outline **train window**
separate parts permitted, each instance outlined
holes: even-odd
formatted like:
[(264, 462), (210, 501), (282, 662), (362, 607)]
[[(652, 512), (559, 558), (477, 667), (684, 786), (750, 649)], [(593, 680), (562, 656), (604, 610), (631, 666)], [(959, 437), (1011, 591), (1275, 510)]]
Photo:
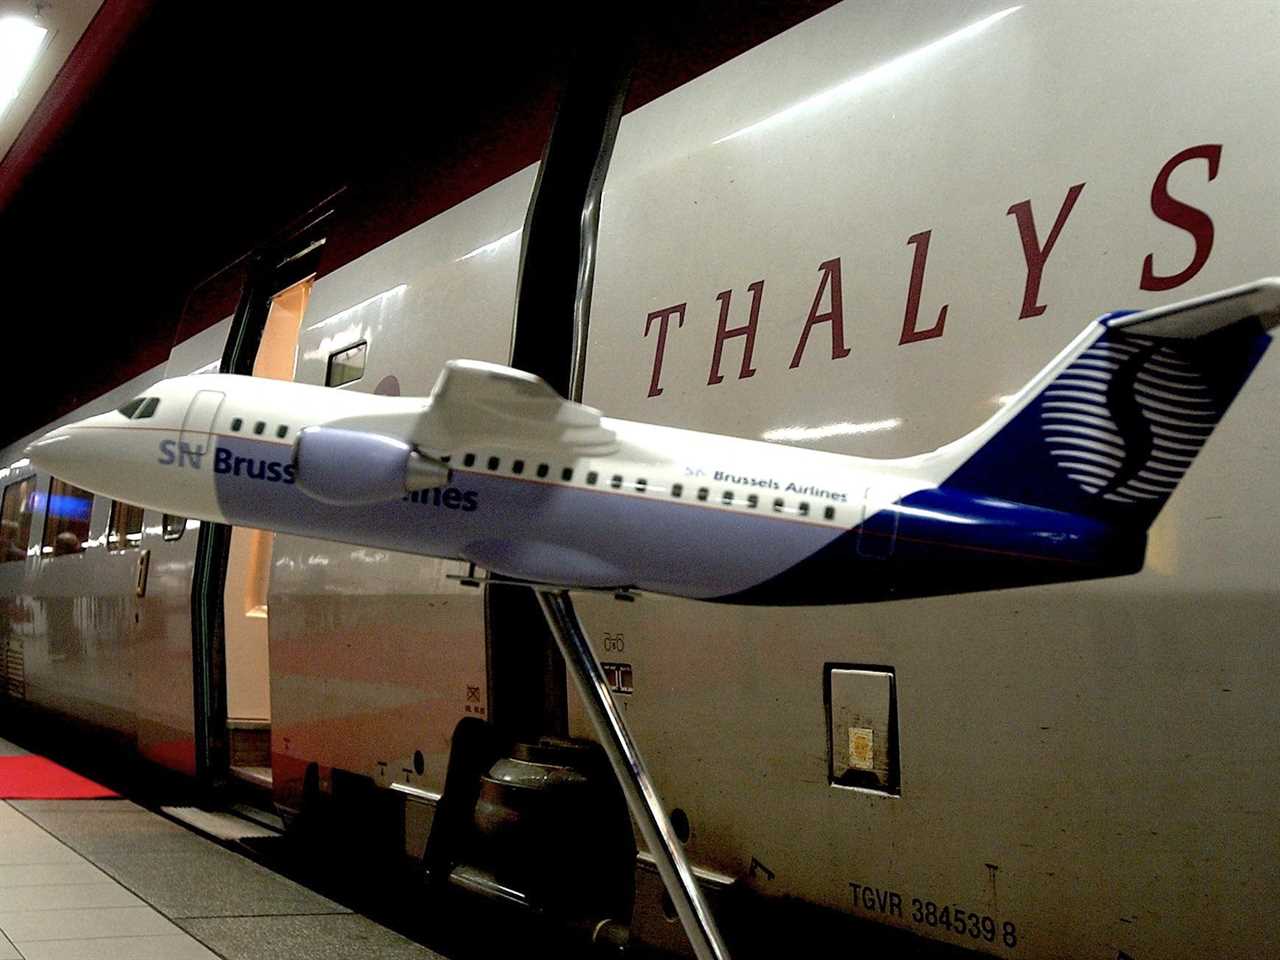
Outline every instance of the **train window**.
[(523, 473), (525, 464), (523, 460), (517, 459), (512, 462), (512, 472), (518, 475)]
[(35, 477), (29, 477), (5, 487), (0, 508), (0, 562), (16, 561), (25, 559), (30, 538)]
[(732, 506), (734, 499), (734, 493), (730, 490), (724, 490), (722, 497), (722, 504), (726, 506)]
[(358, 343), (331, 354), (328, 361), (326, 377), (326, 386), (335, 387), (359, 380), (363, 375), (365, 369), (367, 353), (367, 341), (362, 341)]
[(624, 478), (620, 475), (613, 475), (610, 484), (613, 489), (620, 489)]
[(285, 438), (288, 432), (289, 428), (287, 425), (279, 425), (276, 430), (276, 436), (281, 439)]
[(536, 474), (539, 478), (543, 478), (547, 476), (549, 471), (549, 465), (544, 463), (537, 466)]
[(469, 467), (474, 466), (476, 459), (476, 455), (472, 453), (467, 453), (464, 457), (464, 466)]
[(707, 501), (709, 494), (709, 489), (704, 487), (698, 489), (697, 494), (697, 499), (700, 501)]
[(809, 512), (809, 506), (808, 502), (801, 502), (799, 505), (799, 514), (802, 516), (808, 516)]
[(757, 495), (753, 493), (748, 495), (747, 500), (747, 505), (749, 509), (753, 509), (757, 508), (759, 500)]
[(568, 467), (562, 468), (561, 476), (561, 480), (566, 483), (571, 482), (573, 478), (573, 469)]
[(146, 398), (138, 397), (117, 408), (117, 412), (123, 415), (127, 418), (132, 418), (134, 414), (143, 404)]
[(488, 469), (492, 471), (498, 470), (500, 463), (500, 458), (493, 456), (488, 458), (487, 465)]
[(234, 432), (240, 432), (243, 422), (241, 418), (237, 417), (231, 420), (230, 429)]
[(773, 508), (774, 512), (782, 512), (784, 507), (784, 500), (781, 498), (776, 498), (773, 502)]
[(594, 471), (590, 471), (586, 476), (586, 483), (589, 485), (595, 485), (598, 479), (598, 473)]
[(143, 508), (121, 501), (112, 501), (108, 530), (108, 550), (121, 550), (141, 546), (143, 523)]
[(634, 488), (636, 492), (645, 493), (647, 486), (647, 479), (641, 478), (634, 481)]
[(671, 488), (671, 495), (676, 498), (682, 497), (683, 485), (679, 483), (674, 483)]
[(255, 435), (260, 435), (264, 432), (266, 425), (264, 421), (259, 421), (255, 423), (253, 431)]
[(41, 551), (45, 555), (59, 556), (83, 552), (85, 543), (88, 539), (93, 499), (92, 493), (65, 482), (55, 477), (50, 481), (43, 541)]
[(834, 507), (828, 506), (824, 510), (824, 519), (829, 520), (833, 520), (835, 516), (835, 511)]
[(150, 398), (145, 398), (140, 408), (132, 419), (143, 419), (152, 417), (158, 408), (159, 398), (152, 397)]
[(185, 530), (187, 521), (185, 517), (168, 514), (164, 514), (162, 519), (163, 539), (166, 541), (175, 541), (181, 538)]

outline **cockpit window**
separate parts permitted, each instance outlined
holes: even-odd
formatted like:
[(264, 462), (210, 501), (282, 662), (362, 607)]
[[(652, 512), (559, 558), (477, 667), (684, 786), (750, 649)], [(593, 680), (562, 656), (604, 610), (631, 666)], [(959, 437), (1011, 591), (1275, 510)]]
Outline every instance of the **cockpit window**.
[(140, 419), (152, 417), (158, 408), (159, 398), (154, 397), (138, 397), (117, 408), (117, 412), (130, 419)]

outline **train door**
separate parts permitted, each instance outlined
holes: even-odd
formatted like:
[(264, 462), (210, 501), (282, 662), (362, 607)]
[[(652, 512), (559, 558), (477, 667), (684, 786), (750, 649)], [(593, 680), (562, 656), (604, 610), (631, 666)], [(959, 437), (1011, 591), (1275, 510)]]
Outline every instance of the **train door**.
[[(230, 772), (237, 778), (266, 787), (271, 785), (270, 733), (271, 725), (268, 592), (274, 535), (268, 531), (235, 526), (231, 532), (223, 597), (224, 609), (226, 706)], [(300, 325), (312, 283), (310, 277), (293, 284), (272, 297), (252, 369), (253, 376), (292, 381)]]

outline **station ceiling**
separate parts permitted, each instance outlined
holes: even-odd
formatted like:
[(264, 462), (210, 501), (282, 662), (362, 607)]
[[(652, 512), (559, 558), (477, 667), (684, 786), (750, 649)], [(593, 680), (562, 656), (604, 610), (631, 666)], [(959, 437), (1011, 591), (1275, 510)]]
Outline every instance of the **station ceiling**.
[[(537, 159), (549, 131), (563, 77), (577, 47), (619, 42), (616, 21), (593, 23), (577, 5), (392, 4), (356, 6), (287, 0), (209, 3), (181, 0), (105, 0), (0, 164), (0, 303), (13, 413), (0, 427), (0, 445), (15, 440), (167, 357), (184, 302), (194, 286), (269, 237), (337, 189), (415, 170), (481, 168), (467, 144), (498, 143), (511, 172)], [(631, 6), (645, 48), (633, 82), (632, 108), (827, 5), (702, 2), (662, 8)]]

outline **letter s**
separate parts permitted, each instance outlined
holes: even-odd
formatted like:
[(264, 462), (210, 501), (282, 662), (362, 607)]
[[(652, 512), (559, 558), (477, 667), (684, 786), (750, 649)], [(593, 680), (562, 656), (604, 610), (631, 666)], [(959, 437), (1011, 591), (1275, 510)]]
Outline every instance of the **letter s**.
[(287, 464), (283, 466), (284, 484), (294, 484), (296, 476), (296, 467), (292, 464)]
[(271, 482), (279, 482), (282, 477), (282, 465), (277, 462), (271, 462), (267, 464), (267, 480)]
[(1144, 290), (1161, 291), (1172, 289), (1189, 281), (1199, 272), (1208, 260), (1214, 240), (1214, 226), (1211, 218), (1203, 211), (1173, 198), (1168, 193), (1168, 178), (1178, 166), (1195, 158), (1207, 161), (1209, 182), (1214, 180), (1218, 173), (1222, 144), (1204, 144), (1186, 149), (1172, 157), (1159, 172), (1151, 190), (1151, 208), (1156, 217), (1189, 233), (1194, 241), (1195, 248), (1192, 260), (1183, 270), (1171, 275), (1157, 275), (1154, 269), (1154, 254), (1148, 254), (1144, 259), (1139, 287)]
[(161, 441), (159, 445), (161, 456), (158, 462), (162, 465), (173, 465), (175, 458), (174, 445), (175, 441), (167, 439)]
[(465, 491), (463, 498), (463, 512), (471, 512), (476, 510), (478, 506), (478, 493), (475, 491)]

